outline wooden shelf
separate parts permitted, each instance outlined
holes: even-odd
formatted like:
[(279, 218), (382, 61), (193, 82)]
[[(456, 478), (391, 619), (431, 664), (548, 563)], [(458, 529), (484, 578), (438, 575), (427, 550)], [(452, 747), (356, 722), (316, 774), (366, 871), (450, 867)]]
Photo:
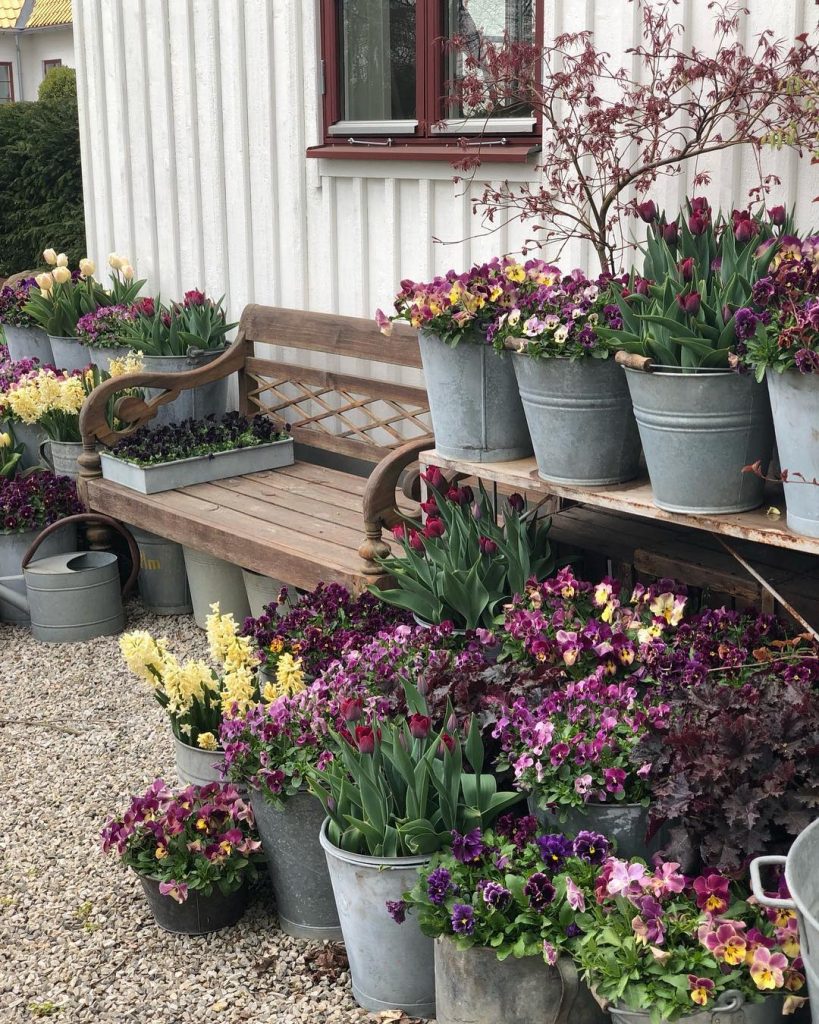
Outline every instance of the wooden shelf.
[[(612, 510), (693, 529), (806, 553), (819, 555), (819, 538), (810, 538), (791, 531), (785, 523), (785, 503), (781, 489), (772, 491), (763, 508), (743, 513), (722, 515), (670, 513), (654, 505), (651, 485), (646, 477), (623, 484), (599, 488), (590, 488), (545, 481), (539, 478), (534, 458), (498, 463), (481, 463), (444, 458), (434, 449), (423, 452), (420, 457), (422, 467), (435, 466), (518, 490), (551, 495), (581, 503), (586, 506)], [(765, 510), (771, 506), (779, 508), (782, 514), (778, 517), (768, 516)]]

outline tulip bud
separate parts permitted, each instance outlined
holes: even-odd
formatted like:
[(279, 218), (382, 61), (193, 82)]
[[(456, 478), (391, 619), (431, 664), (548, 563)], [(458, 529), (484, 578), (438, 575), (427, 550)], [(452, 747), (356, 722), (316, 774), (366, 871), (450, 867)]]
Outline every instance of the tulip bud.
[(695, 291), (688, 294), (676, 294), (676, 300), (679, 307), (686, 315), (694, 316), (699, 312), (701, 303), (701, 298), (698, 292)]
[(772, 224), (776, 226), (783, 226), (786, 219), (786, 211), (784, 205), (778, 205), (769, 209), (768, 213)]
[(327, 810), (331, 813), (335, 812), (337, 807), (337, 803), (333, 797), (328, 797), (327, 802)]
[(427, 696), (430, 690), (430, 685), (426, 675), (420, 675), (416, 681), (416, 688), (420, 696), (425, 697)]
[(362, 699), (354, 698), (342, 700), (339, 705), (340, 713), (345, 722), (355, 722), (361, 719), (363, 712), (363, 704)]
[(688, 220), (688, 224), (691, 234), (695, 236), (700, 236), (706, 231), (709, 223), (709, 219), (705, 213), (697, 212), (693, 212)]
[(416, 739), (426, 739), (431, 730), (431, 717), (419, 714), (414, 714), (409, 717), (408, 723), (411, 735)]
[(56, 283), (63, 284), (71, 280), (71, 272), (66, 266), (58, 266), (50, 273)]
[(657, 219), (657, 209), (655, 204), (652, 200), (648, 200), (636, 205), (637, 212), (641, 220), (648, 224)]
[(128, 263), (124, 260), (115, 252), (111, 252), (108, 257), (108, 262), (109, 266), (116, 270), (121, 268), (124, 263)]
[(451, 754), (454, 749), (455, 745), (454, 739), (450, 734), (445, 732), (441, 736), (436, 748), (436, 758), (442, 760), (448, 750)]
[(650, 283), (648, 279), (643, 277), (637, 277), (634, 284), (634, 289), (635, 293), (646, 297), (649, 293), (649, 287)]
[(483, 515), (483, 510), (481, 506), (478, 502), (474, 502), (471, 507), (471, 512), (472, 516), (475, 521), (480, 521)]
[[(446, 729), (451, 733), (456, 733), (458, 726), (458, 719), (456, 713), (453, 711), (448, 718), (446, 724)], [(454, 746), (454, 740), (453, 742), (453, 748)]]
[(497, 543), (493, 540), (483, 535), (479, 536), (479, 549), (482, 554), (490, 556), (495, 554), (498, 549)]
[(355, 732), (356, 743), (360, 752), (364, 754), (373, 754), (375, 745), (375, 736), (372, 727), (356, 725)]
[(134, 275), (134, 269), (129, 263), (125, 263), (121, 268), (121, 273), (124, 279), (129, 281), (133, 279)]
[(436, 515), (439, 511), (436, 499), (433, 497), (420, 503), (420, 507), (425, 514), (430, 515)]
[(679, 236), (679, 231), (677, 222), (676, 220), (662, 226), (662, 236), (667, 245), (672, 246), (677, 244)]
[(50, 292), (53, 287), (53, 280), (50, 273), (43, 273), (35, 276), (35, 282), (40, 291), (46, 293)]
[(59, 267), (68, 267), (68, 259), (66, 253), (59, 253), (56, 258), (56, 265)]
[(80, 260), (79, 267), (81, 274), (84, 278), (92, 277), (95, 272), (95, 263), (91, 259), (85, 258)]
[(520, 494), (516, 492), (509, 496), (508, 502), (510, 507), (517, 513), (523, 513), (525, 506), (525, 498)]
[(688, 257), (680, 262), (679, 268), (683, 281), (690, 282), (694, 275), (695, 265), (695, 261), (693, 257)]
[(0, 448), (11, 447), (12, 442), (10, 434), (6, 432), (2, 432), (4, 433), (0, 433)]
[(48, 265), (52, 266), (56, 265), (57, 261), (57, 255), (53, 247), (48, 249), (44, 250), (43, 255), (44, 260)]
[(754, 222), (747, 218), (743, 218), (738, 221), (734, 229), (734, 233), (736, 240), (742, 244), (747, 243), (756, 234)]
[(446, 481), (439, 467), (431, 466), (427, 471), (421, 474), (421, 479), (428, 483), (434, 488), (441, 491)]
[(410, 530), (409, 535), (409, 542), (411, 549), (417, 552), (423, 552), (425, 549), (423, 541), (420, 534), (415, 530)]
[(404, 524), (399, 524), (391, 528), (391, 531), (396, 540), (400, 541), (405, 539), (407, 533), (406, 528)]

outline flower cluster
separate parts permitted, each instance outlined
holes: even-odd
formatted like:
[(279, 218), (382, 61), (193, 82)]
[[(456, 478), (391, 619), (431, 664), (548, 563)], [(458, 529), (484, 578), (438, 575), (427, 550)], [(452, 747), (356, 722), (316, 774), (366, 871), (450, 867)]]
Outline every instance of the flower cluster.
[[(20, 384), (25, 382), (40, 369), (39, 360), (35, 358), (25, 358), (17, 361), (7, 360), (0, 360), (0, 416), (7, 417), (12, 416), (6, 398), (7, 393), (13, 388)], [(54, 370), (53, 366), (46, 369)]]
[(15, 286), (5, 285), (0, 289), (0, 324), (7, 324), (20, 327), (34, 327), (36, 323), (29, 314), (23, 309), (28, 301), (30, 290), (37, 285), (34, 278), (27, 278), (20, 281)]
[(213, 414), (202, 420), (188, 420), (151, 429), (144, 426), (118, 442), (111, 451), (111, 456), (142, 466), (149, 466), (178, 460), (267, 444), (286, 439), (289, 435), (280, 429), (272, 419), (262, 415), (249, 418), (237, 412), (229, 412), (218, 421)]
[(141, 876), (160, 881), (159, 892), (182, 904), (192, 890), (210, 896), (216, 888), (226, 894), (237, 890), (255, 875), (261, 844), (255, 832), (252, 810), (234, 787), (212, 783), (203, 787), (191, 786), (174, 793), (162, 779), (156, 779), (144, 794), (133, 798), (121, 818), (110, 818), (100, 833), (102, 852), (112, 852)]
[(224, 347), (226, 334), (237, 324), (228, 323), (221, 299), (215, 302), (198, 289), (186, 291), (182, 300), (165, 305), (158, 298), (144, 297), (128, 306), (129, 315), (120, 322), (117, 330), (118, 344), (126, 344), (149, 355), (184, 355), (190, 350), (216, 350)]
[(15, 479), (0, 478), (0, 533), (24, 532), (42, 528), (66, 516), (78, 514), (84, 510), (78, 497), (74, 481), (67, 477), (58, 476), (46, 471), (38, 471)]
[(76, 330), (77, 337), (80, 342), (95, 348), (113, 347), (122, 345), (122, 325), (135, 319), (137, 315), (136, 306), (112, 305), (102, 307), (81, 317), (77, 323)]

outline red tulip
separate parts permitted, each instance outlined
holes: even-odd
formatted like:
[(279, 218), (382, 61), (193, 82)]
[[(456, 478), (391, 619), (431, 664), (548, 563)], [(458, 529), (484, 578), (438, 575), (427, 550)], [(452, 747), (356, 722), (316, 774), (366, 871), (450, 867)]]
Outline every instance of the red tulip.
[(401, 540), (405, 539), (406, 535), (406, 528), (404, 524), (400, 524), (395, 526), (391, 530), (392, 534), (397, 540)]
[(431, 728), (431, 717), (419, 714), (414, 714), (409, 717), (408, 722), (410, 732), (413, 737), (417, 739), (426, 739), (430, 732)]
[(678, 225), (676, 220), (662, 226), (662, 236), (664, 240), (669, 246), (676, 245), (678, 241), (679, 233)]
[(711, 207), (706, 197), (693, 197), (690, 203), (692, 212), (704, 214), (706, 217), (710, 217)]
[(361, 719), (363, 712), (363, 703), (361, 699), (356, 698), (344, 699), (340, 701), (339, 709), (341, 716), (345, 722), (355, 722)]
[(355, 737), (358, 750), (363, 754), (373, 754), (375, 746), (375, 735), (371, 726), (365, 726), (357, 725), (355, 728)]
[(438, 511), (437, 500), (433, 497), (420, 503), (420, 506), (424, 513), (428, 515), (436, 515)]
[(707, 230), (709, 223), (709, 219), (706, 213), (695, 212), (690, 215), (688, 222), (688, 226), (692, 235), (697, 236), (701, 235)]
[(786, 219), (786, 210), (784, 205), (778, 205), (769, 209), (768, 212), (772, 224), (776, 226), (783, 226)]
[(657, 219), (657, 209), (655, 204), (652, 200), (648, 200), (641, 203), (636, 204), (637, 213), (641, 220), (647, 223), (651, 223)]
[(445, 524), (439, 517), (430, 517), (426, 523), (423, 532), (424, 537), (429, 539), (436, 538), (443, 536), (445, 532)]
[(421, 473), (421, 479), (436, 489), (441, 490), (446, 482), (441, 470), (438, 467), (432, 466), (425, 472)]
[(419, 533), (415, 530), (410, 530), (409, 535), (409, 544), (412, 550), (418, 552), (422, 552), (425, 550), (423, 542)]
[(679, 307), (686, 315), (694, 316), (699, 312), (701, 303), (701, 298), (699, 293), (695, 291), (687, 294), (676, 294), (676, 300)]
[(679, 268), (682, 278), (685, 282), (689, 282), (693, 279), (695, 268), (695, 261), (693, 257), (688, 257), (680, 262)]
[(448, 732), (442, 733), (436, 749), (436, 757), (442, 760), (446, 752), (453, 753), (455, 746), (455, 740)]
[(520, 493), (514, 493), (507, 499), (510, 506), (515, 512), (519, 513), (523, 512), (525, 505), (525, 499)]
[(497, 543), (493, 540), (483, 535), (479, 536), (479, 548), (482, 554), (487, 555), (492, 555), (496, 553), (498, 549)]

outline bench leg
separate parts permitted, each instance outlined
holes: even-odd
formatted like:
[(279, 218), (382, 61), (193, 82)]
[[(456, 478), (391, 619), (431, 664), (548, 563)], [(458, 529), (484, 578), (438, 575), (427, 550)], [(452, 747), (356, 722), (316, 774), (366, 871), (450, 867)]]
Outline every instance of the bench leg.
[(382, 527), (380, 522), (366, 521), (365, 526), (365, 538), (357, 551), (363, 562), (362, 571), (363, 575), (375, 577), (381, 576), (385, 573), (383, 567), (379, 566), (375, 560), (377, 558), (386, 558), (390, 553), (390, 546), (382, 539)]

